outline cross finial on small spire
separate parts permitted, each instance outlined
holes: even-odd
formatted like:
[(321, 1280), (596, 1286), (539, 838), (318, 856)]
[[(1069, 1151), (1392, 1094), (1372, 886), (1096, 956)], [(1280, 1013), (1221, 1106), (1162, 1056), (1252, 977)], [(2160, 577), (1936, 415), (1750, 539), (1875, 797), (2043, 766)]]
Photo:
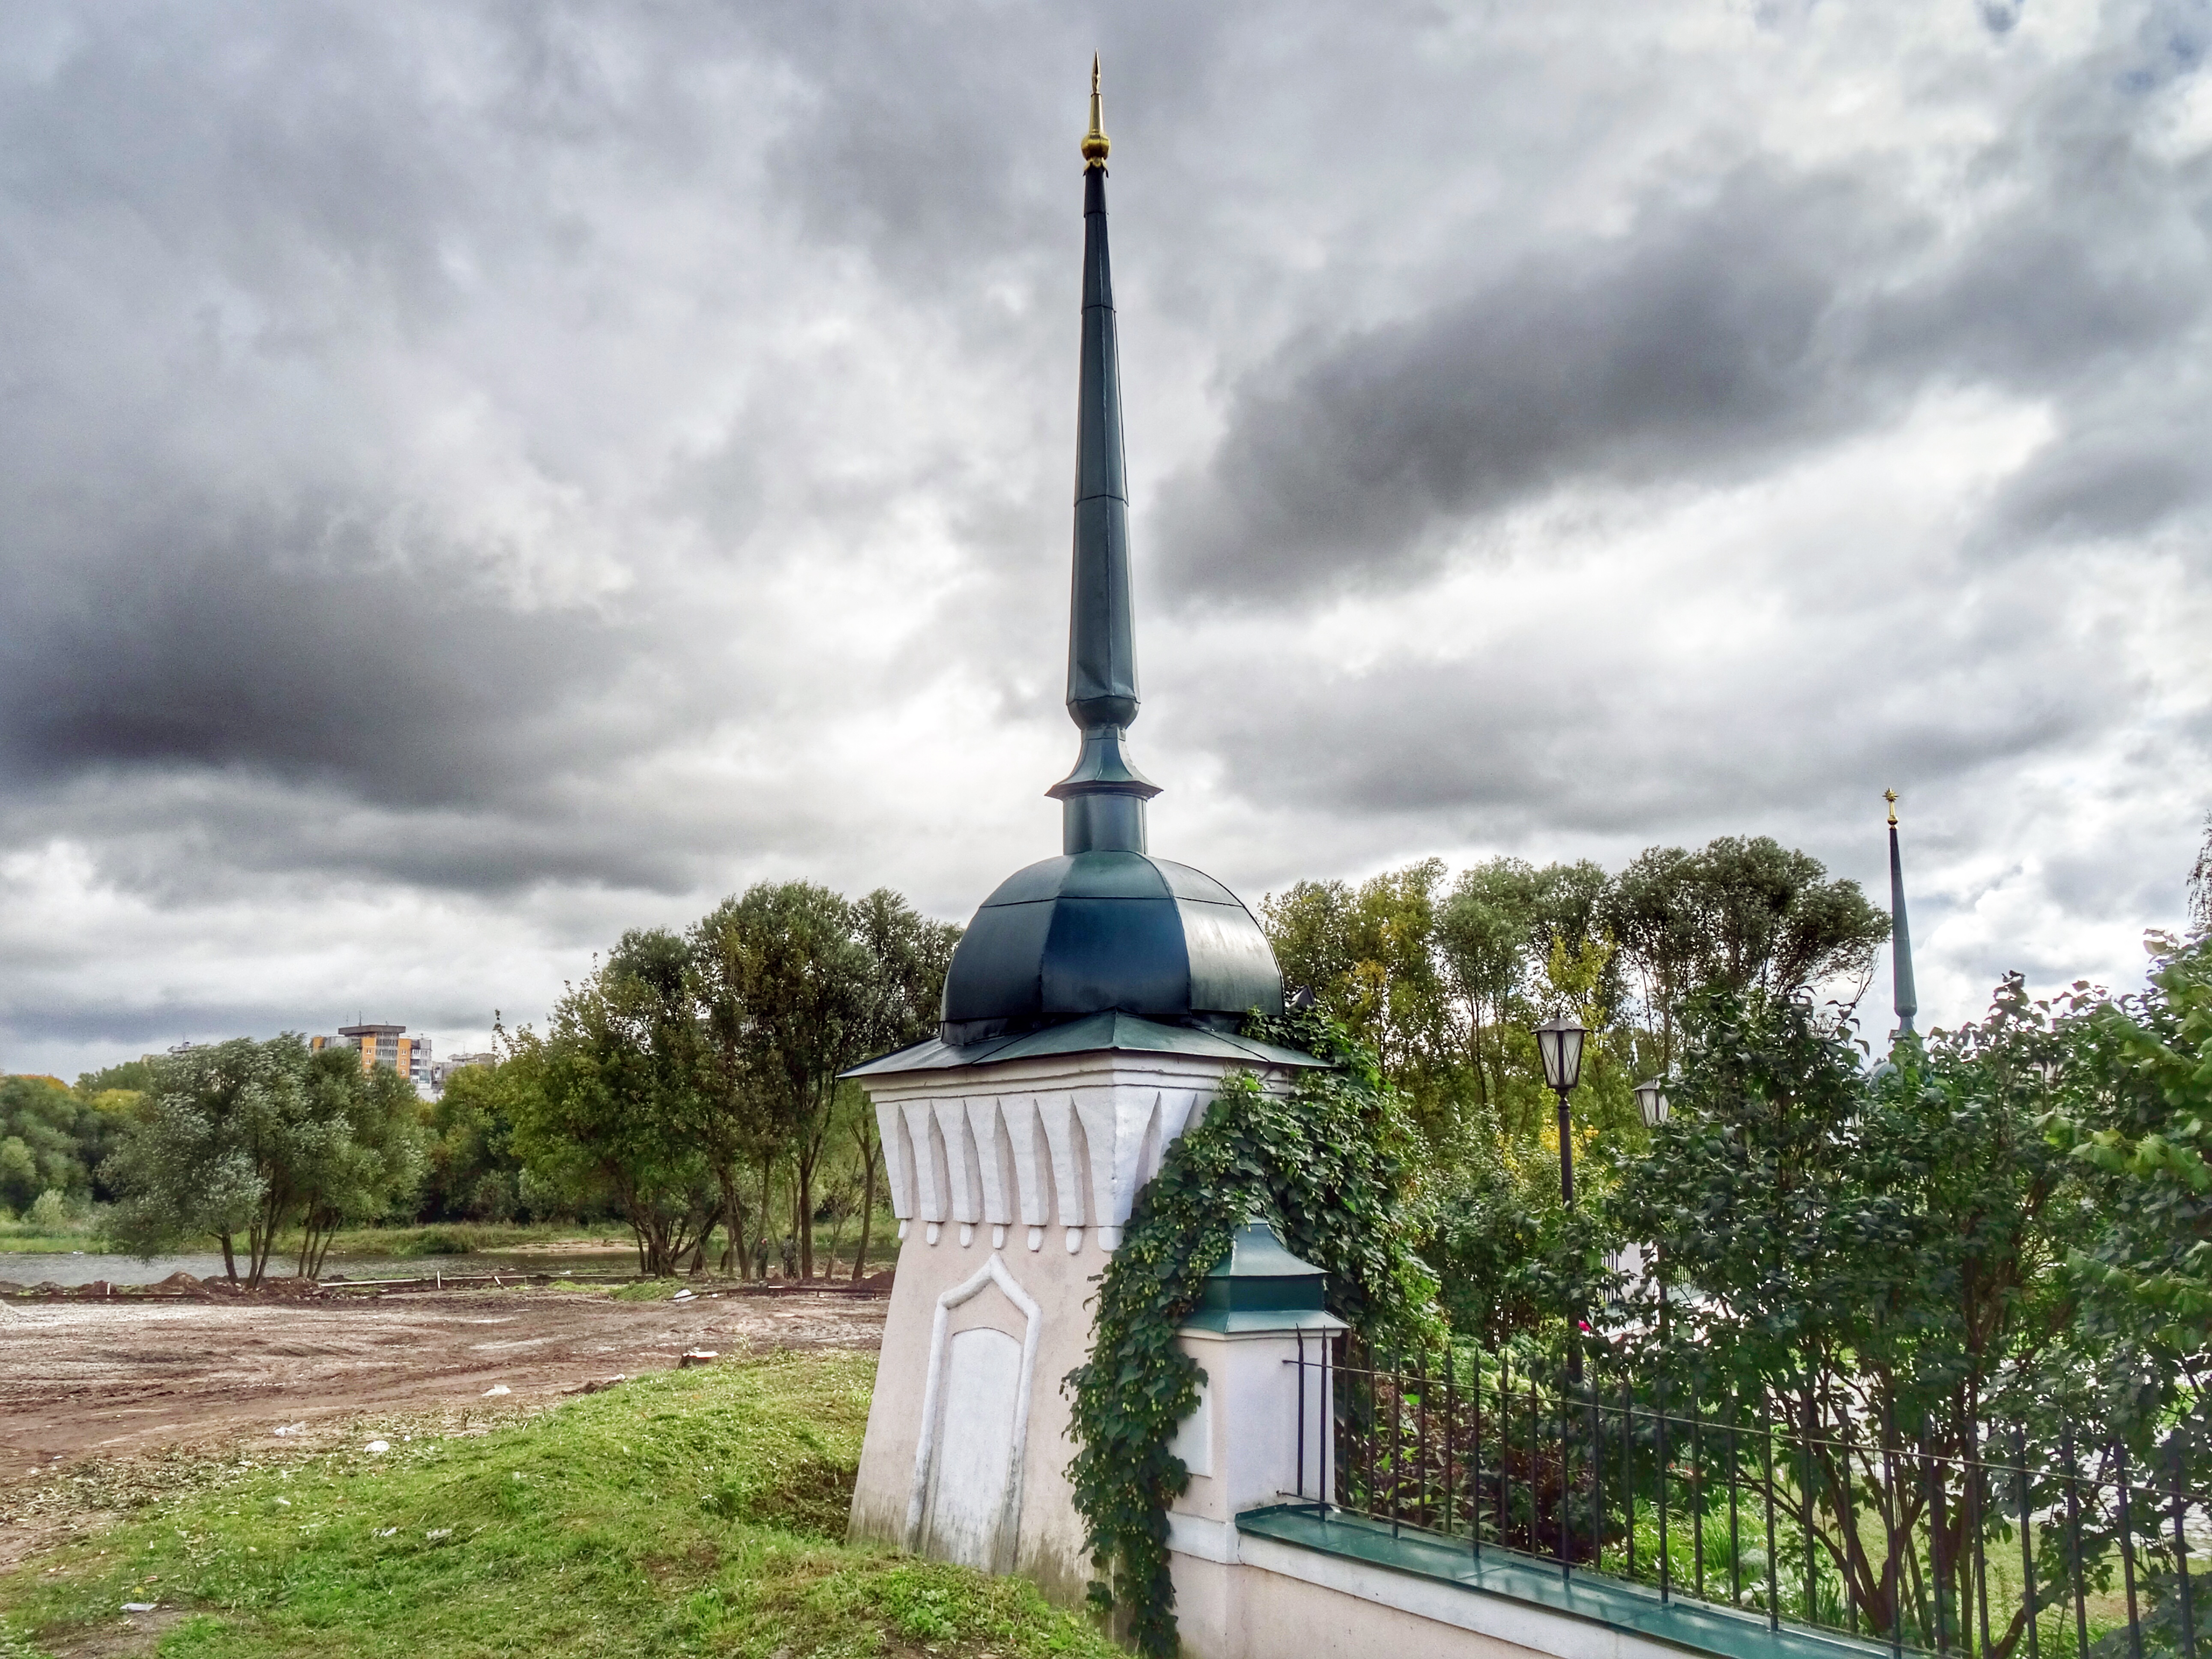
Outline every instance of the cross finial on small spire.
[(1884, 799), (1888, 804), (1887, 823), (1892, 826), (1897, 825), (1899, 822), (1895, 810), (1895, 805), (1899, 797), (1893, 789), (1887, 789), (1884, 793)]
[(1103, 167), (1110, 149), (1110, 142), (1103, 127), (1103, 108), (1100, 85), (1100, 66), (1098, 55), (1094, 52), (1090, 101), (1090, 126), (1081, 143), (1081, 150), (1088, 167)]

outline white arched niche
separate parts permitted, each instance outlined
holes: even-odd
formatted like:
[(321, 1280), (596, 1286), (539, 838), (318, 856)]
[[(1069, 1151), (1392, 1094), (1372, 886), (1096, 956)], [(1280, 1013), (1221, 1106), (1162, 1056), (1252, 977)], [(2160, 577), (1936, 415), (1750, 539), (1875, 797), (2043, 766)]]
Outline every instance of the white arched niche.
[[(933, 1328), (921, 1420), (907, 1524), (907, 1547), (916, 1553), (995, 1572), (1012, 1571), (1018, 1534), (1024, 1457), (1040, 1326), (1040, 1310), (994, 1252), (975, 1273), (938, 1297)], [(951, 1332), (953, 1311), (994, 1285), (1021, 1317), (1021, 1340), (990, 1325), (972, 1325)]]

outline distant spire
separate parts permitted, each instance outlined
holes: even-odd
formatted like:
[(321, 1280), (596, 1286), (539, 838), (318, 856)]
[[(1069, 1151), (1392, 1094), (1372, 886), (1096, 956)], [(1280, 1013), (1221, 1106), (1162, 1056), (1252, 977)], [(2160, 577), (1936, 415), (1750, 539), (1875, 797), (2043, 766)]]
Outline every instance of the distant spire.
[(1071, 619), (1066, 706), (1084, 737), (1075, 770), (1047, 793), (1063, 802), (1063, 852), (1146, 849), (1145, 802), (1160, 790), (1136, 770), (1121, 750), (1126, 732), (1139, 709), (1129, 571), (1127, 512), (1115, 318), (1111, 288), (1105, 188), (1109, 143), (1103, 130), (1097, 61), (1094, 55), (1090, 128), (1081, 143), (1085, 172), (1085, 243)]
[(1884, 797), (1889, 806), (1887, 820), (1890, 864), (1893, 945), (1893, 1004), (1899, 1023), (1893, 1039), (1912, 1034), (1917, 1008), (1898, 832), (1899, 823), (1894, 808), (1899, 797), (1894, 790), (1886, 790)]

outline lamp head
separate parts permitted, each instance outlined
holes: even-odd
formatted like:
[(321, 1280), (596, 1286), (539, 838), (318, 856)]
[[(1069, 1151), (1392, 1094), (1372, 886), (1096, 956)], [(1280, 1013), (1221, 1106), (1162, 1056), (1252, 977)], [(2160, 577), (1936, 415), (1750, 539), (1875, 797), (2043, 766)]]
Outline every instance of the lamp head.
[(1655, 1130), (1668, 1121), (1670, 1110), (1670, 1104), (1662, 1079), (1653, 1079), (1637, 1085), (1635, 1091), (1640, 1113), (1648, 1128)]
[(1570, 1091), (1577, 1086), (1584, 1042), (1588, 1030), (1567, 1017), (1559, 1016), (1537, 1027), (1535, 1031), (1547, 1085), (1556, 1091)]

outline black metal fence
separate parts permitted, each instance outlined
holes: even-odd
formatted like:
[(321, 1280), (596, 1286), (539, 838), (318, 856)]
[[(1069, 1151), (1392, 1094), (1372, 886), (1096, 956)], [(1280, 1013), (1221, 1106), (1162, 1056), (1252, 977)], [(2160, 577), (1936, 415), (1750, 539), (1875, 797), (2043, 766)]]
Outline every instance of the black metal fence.
[(1666, 1389), (1599, 1372), (1516, 1371), (1511, 1358), (1468, 1358), (1434, 1370), (1345, 1352), (1341, 1340), (1304, 1343), (1298, 1352), (1297, 1498), (1462, 1542), (1474, 1559), (1498, 1550), (1561, 1573), (1592, 1572), (1652, 1586), (1662, 1599), (1686, 1598), (1855, 1637), (1893, 1650), (1999, 1659), (2141, 1659), (2147, 1652), (2197, 1656), (2204, 1554), (2212, 1547), (2212, 1501), (2191, 1481), (2185, 1446), (2203, 1443), (2197, 1425), (2170, 1424), (2138, 1447), (2068, 1426), (2039, 1437), (2020, 1425), (1925, 1419), (1905, 1432), (1823, 1400), (1769, 1391), (1715, 1401), (1668, 1397)]

